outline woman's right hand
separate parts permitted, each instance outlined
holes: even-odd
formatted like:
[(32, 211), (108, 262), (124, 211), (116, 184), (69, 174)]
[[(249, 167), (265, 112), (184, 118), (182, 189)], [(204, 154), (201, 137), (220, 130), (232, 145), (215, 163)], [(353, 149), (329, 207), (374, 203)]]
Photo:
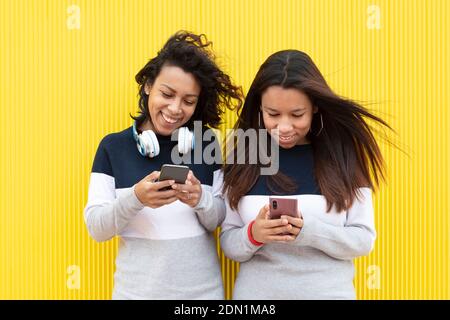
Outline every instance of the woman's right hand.
[(269, 205), (265, 205), (260, 211), (253, 224), (251, 232), (254, 239), (255, 240), (262, 243), (279, 242), (287, 242), (295, 240), (295, 237), (292, 235), (281, 235), (284, 233), (289, 233), (292, 228), (287, 219), (269, 219)]
[(169, 204), (177, 200), (176, 194), (179, 191), (171, 189), (164, 191), (159, 189), (169, 187), (176, 182), (173, 180), (168, 180), (157, 182), (158, 177), (159, 179), (160, 171), (153, 171), (152, 173), (145, 177), (134, 186), (134, 191), (139, 201), (146, 206), (153, 208), (158, 208), (164, 205)]

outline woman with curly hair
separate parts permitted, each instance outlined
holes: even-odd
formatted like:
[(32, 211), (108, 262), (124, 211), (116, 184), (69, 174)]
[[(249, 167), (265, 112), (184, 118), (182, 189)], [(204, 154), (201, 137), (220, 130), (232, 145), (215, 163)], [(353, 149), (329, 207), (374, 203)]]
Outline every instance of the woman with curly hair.
[[(94, 160), (90, 181), (88, 201), (84, 213), (86, 225), (91, 236), (97, 241), (106, 241), (118, 235), (120, 240), (114, 277), (113, 299), (224, 299), (223, 287), (215, 240), (212, 233), (223, 221), (225, 214), (224, 202), (214, 196), (212, 188), (215, 173), (220, 167), (193, 162), (194, 149), (203, 147), (193, 144), (202, 137), (195, 137), (194, 122), (202, 121), (202, 133), (209, 127), (215, 128), (219, 125), (224, 108), (240, 107), (242, 94), (240, 87), (234, 86), (227, 75), (219, 69), (209, 48), (210, 44), (203, 35), (196, 35), (182, 30), (171, 37), (155, 57), (148, 62), (136, 76), (139, 87), (139, 115), (135, 117), (133, 125), (123, 131), (107, 135), (100, 143)], [(173, 154), (182, 153), (190, 169), (188, 177), (183, 185), (172, 180), (158, 181), (161, 165), (174, 163)], [(178, 141), (172, 141), (171, 136), (175, 136), (178, 131)]]

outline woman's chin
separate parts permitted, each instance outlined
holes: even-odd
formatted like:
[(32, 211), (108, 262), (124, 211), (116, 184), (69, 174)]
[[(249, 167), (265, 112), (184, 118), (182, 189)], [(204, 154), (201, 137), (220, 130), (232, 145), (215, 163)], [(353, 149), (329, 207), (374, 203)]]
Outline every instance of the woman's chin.
[(288, 142), (279, 140), (278, 143), (279, 146), (284, 149), (289, 149), (295, 146), (296, 145), (296, 141), (292, 141)]

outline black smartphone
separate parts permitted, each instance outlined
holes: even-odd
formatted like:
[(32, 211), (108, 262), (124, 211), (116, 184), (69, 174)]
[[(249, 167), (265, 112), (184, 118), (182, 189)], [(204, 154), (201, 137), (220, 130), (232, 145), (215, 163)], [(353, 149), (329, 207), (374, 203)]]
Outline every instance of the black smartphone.
[[(185, 184), (189, 171), (190, 170), (188, 166), (178, 165), (165, 164), (161, 166), (160, 175), (158, 181), (170, 180), (174, 180), (175, 182), (176, 183), (181, 184)], [(166, 187), (161, 189), (159, 190), (168, 190), (173, 189), (170, 187)]]

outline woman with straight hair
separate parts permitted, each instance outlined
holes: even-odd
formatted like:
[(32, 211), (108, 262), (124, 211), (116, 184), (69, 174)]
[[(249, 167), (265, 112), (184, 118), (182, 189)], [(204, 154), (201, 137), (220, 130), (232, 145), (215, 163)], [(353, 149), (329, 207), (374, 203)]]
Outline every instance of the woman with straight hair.
[[(223, 169), (223, 193), (226, 203), (227, 211), (220, 237), (221, 246), (226, 256), (240, 263), (240, 270), (236, 280), (233, 295), (233, 299), (355, 299), (353, 259), (369, 254), (373, 248), (376, 235), (374, 224), (372, 193), (374, 189), (384, 177), (384, 160), (367, 119), (382, 127), (389, 127), (385, 122), (354, 101), (340, 97), (332, 91), (319, 70), (308, 55), (296, 50), (286, 50), (272, 54), (261, 66), (249, 90), (235, 128), (245, 130), (266, 128), (269, 142), (277, 144), (279, 152), (279, 171), (273, 175), (262, 175), (261, 170), (265, 165), (260, 161), (254, 164), (227, 163)], [(269, 196), (296, 200), (297, 212), (288, 212), (287, 206), (278, 218), (272, 215), (276, 208), (269, 206)], [(238, 147), (230, 152), (236, 159)], [(249, 148), (247, 144), (244, 151), (248, 160)], [(261, 147), (261, 138), (257, 144)]]
[[(86, 225), (91, 236), (98, 242), (106, 241), (116, 236), (120, 237), (114, 280), (113, 299), (224, 299), (221, 273), (213, 231), (221, 224), (225, 215), (225, 208), (222, 200), (214, 196), (212, 189), (215, 173), (221, 167), (206, 164), (201, 158), (201, 163), (194, 163), (195, 148), (203, 148), (200, 142), (208, 127), (218, 128), (224, 108), (233, 108), (241, 104), (241, 89), (233, 84), (228, 76), (216, 64), (206, 37), (181, 30), (171, 37), (160, 51), (135, 75), (139, 88), (139, 116), (133, 117), (134, 124), (121, 132), (109, 134), (101, 141), (94, 159), (90, 181), (88, 200), (84, 213)], [(182, 155), (183, 163), (191, 169), (185, 183), (168, 180), (158, 181), (162, 164), (177, 164), (172, 155)], [(194, 124), (198, 120), (201, 125), (201, 137), (195, 136)]]

